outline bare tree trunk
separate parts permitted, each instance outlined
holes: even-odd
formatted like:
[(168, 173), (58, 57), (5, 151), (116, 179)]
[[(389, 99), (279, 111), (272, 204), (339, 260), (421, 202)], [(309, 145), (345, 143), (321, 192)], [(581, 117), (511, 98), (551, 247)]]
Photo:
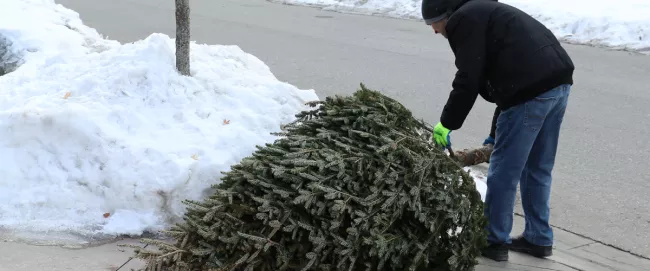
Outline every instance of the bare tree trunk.
[(177, 69), (182, 75), (189, 76), (190, 74), (190, 13), (189, 0), (175, 0), (176, 32), (176, 65)]
[(459, 151), (452, 151), (450, 152), (453, 159), (455, 160), (463, 166), (471, 166), (489, 162), (493, 149), (493, 145), (488, 145), (477, 148), (466, 149)]

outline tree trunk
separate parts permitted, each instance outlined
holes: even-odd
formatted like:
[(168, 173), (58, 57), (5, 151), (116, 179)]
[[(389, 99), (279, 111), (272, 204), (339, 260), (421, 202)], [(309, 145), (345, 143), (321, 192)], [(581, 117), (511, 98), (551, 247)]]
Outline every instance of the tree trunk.
[(459, 151), (450, 151), (451, 157), (463, 166), (463, 167), (476, 165), (489, 162), (490, 157), (493, 149), (493, 145), (488, 145), (477, 148), (466, 149)]
[(182, 75), (189, 76), (190, 74), (190, 13), (189, 0), (175, 0), (176, 8), (175, 6), (176, 26), (176, 65), (177, 69)]

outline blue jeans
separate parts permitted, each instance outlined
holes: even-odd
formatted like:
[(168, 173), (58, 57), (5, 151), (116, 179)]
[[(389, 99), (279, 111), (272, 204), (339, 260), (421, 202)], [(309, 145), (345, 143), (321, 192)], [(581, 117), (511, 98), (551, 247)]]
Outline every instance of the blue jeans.
[(523, 235), (528, 242), (542, 246), (549, 246), (553, 244), (553, 231), (549, 224), (552, 171), (554, 166), (561, 125), (564, 117), (571, 85), (562, 85), (540, 95), (534, 99), (507, 109), (499, 115), (496, 126), (496, 139), (493, 152), (491, 156), (487, 182), (487, 189), (485, 205), (485, 215), (488, 220), (488, 242), (510, 244), (517, 184), (519, 183), (523, 208), (525, 215), (525, 229)]

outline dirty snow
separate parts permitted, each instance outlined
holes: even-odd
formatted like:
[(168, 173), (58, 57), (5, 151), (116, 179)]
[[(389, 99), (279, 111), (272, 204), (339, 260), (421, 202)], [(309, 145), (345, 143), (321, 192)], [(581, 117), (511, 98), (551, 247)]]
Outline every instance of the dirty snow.
[(47, 0), (3, 1), (0, 11), (0, 37), (5, 49), (0, 56), (20, 67), (0, 78), (0, 217), (0, 228), (7, 232), (56, 232), (92, 236), (122, 234), (139, 234), (144, 231), (161, 229), (184, 212), (181, 199), (201, 199), (206, 188), (218, 181), (221, 173), (255, 151), (255, 147), (276, 139), (269, 133), (279, 131), (282, 124), (292, 121), (307, 101), (319, 100), (313, 90), (301, 90), (289, 84), (278, 81), (263, 62), (235, 46), (191, 44), (191, 77), (180, 76), (175, 70), (174, 41), (165, 35), (155, 34), (134, 43), (124, 44), (104, 39), (94, 30), (83, 25), (77, 13)]
[[(573, 43), (610, 47), (618, 49), (639, 50), (650, 51), (650, 1), (644, 0), (622, 0), (617, 2), (600, 0), (574, 0), (570, 1), (556, 0), (501, 0), (500, 2), (514, 6), (530, 14), (546, 25), (562, 40)], [(267, 0), (272, 2), (319, 7), (328, 10), (343, 12), (385, 16), (399, 18), (421, 20), (421, 0)]]

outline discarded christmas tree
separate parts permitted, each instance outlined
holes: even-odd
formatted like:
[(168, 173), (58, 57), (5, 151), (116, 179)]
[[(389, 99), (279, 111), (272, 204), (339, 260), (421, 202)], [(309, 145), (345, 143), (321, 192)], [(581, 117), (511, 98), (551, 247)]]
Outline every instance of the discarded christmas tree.
[(157, 247), (157, 251), (136, 249), (136, 257), (148, 260), (147, 270), (244, 270), (267, 271), (290, 270), (471, 270), (485, 241), (482, 201), (473, 180), (461, 166), (431, 142), (431, 126), (413, 117), (410, 111), (398, 102), (363, 86), (351, 97), (327, 97), (325, 101), (309, 103), (315, 108), (297, 115), (297, 121), (286, 126), (281, 138), (262, 147), (226, 172), (212, 197), (201, 201), (186, 201), (188, 209), (182, 223), (165, 232), (176, 240), (174, 244), (148, 239), (142, 240)]

